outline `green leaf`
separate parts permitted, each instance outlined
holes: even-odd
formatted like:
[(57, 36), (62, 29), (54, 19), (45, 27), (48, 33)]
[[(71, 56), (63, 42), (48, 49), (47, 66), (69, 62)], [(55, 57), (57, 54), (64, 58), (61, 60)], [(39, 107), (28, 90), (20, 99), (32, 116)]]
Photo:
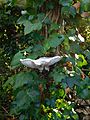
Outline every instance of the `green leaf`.
[(75, 7), (73, 7), (71, 6), (69, 10), (71, 16), (72, 14), (73, 18), (76, 16), (76, 11)]
[(56, 83), (63, 81), (62, 80), (63, 78), (64, 80), (65, 76), (63, 73), (59, 73), (57, 72), (53, 74), (53, 77)]
[[(31, 103), (30, 99), (26, 91), (24, 90), (22, 90), (17, 93), (15, 101), (12, 102), (12, 108), (10, 110), (11, 115), (12, 114), (16, 114), (17, 115), (24, 110), (24, 111), (28, 109), (30, 107), (30, 103)], [(13, 107), (14, 105), (14, 109)]]
[(83, 99), (90, 99), (90, 79), (87, 75), (85, 79), (80, 81), (78, 86), (76, 86), (76, 91), (78, 96)]
[(55, 23), (52, 23), (50, 28), (49, 32), (52, 32), (54, 30), (58, 30), (59, 29), (59, 25)]
[(27, 120), (29, 118), (25, 115), (21, 114), (19, 118), (19, 120)]
[(9, 88), (10, 84), (12, 87), (15, 83), (15, 79), (16, 75), (12, 75), (14, 76), (9, 77), (7, 81), (4, 83), (3, 88), (4, 89)]
[[(12, 5), (12, 6), (16, 6), (23, 7), (23, 9), (26, 5), (26, 0), (21, 0), (23, 1), (20, 0), (8, 0), (10, 2), (11, 1)], [(6, 0), (6, 1), (7, 1), (7, 0)]]
[(48, 40), (45, 40), (44, 42), (43, 49), (44, 47), (44, 51), (42, 52), (46, 53), (48, 49), (49, 51), (50, 47)]
[(70, 88), (71, 88), (75, 85), (79, 86), (80, 84), (80, 76), (76, 75), (72, 77), (66, 77), (65, 81)]
[(67, 51), (71, 50), (70, 49), (70, 46), (68, 38), (65, 38), (64, 43), (63, 41), (65, 49)]
[(28, 23), (28, 16), (26, 15), (21, 16), (17, 21), (17, 24), (23, 24), (24, 25), (27, 21)]
[(73, 0), (59, 0), (59, 4), (63, 5), (64, 6), (71, 6), (73, 2)]
[(70, 35), (71, 36), (75, 36), (76, 31), (75, 28), (72, 28), (67, 31), (68, 33), (67, 32), (69, 38)]
[(76, 10), (73, 6), (69, 7), (70, 6), (64, 6), (66, 7), (62, 7), (61, 12), (62, 15), (68, 17), (71, 15), (72, 17), (73, 15), (73, 19), (76, 15)]
[(38, 16), (38, 20), (40, 21), (44, 21), (43, 20), (45, 17), (45, 13), (40, 13), (36, 16)]
[(30, 46), (28, 47), (21, 51), (21, 52), (25, 53), (23, 52), (28, 52), (28, 53), (32, 52), (32, 48), (34, 47)]
[(90, 0), (82, 0), (81, 3), (81, 12), (86, 11), (90, 11)]
[(43, 48), (43, 46), (39, 44), (37, 44), (33, 47), (32, 51), (35, 52), (39, 51), (42, 52)]
[(54, 7), (54, 6), (53, 2), (49, 1), (48, 0), (48, 4), (46, 4), (47, 9), (53, 9)]
[(27, 91), (21, 90), (21, 92), (20, 90), (16, 96), (16, 102), (18, 107), (20, 107), (24, 105), (24, 104), (28, 104), (26, 103), (28, 99), (29, 100), (28, 96), (26, 92)]
[(60, 45), (64, 39), (64, 36), (62, 35), (55, 34), (51, 35), (48, 42), (49, 42), (49, 46), (52, 47), (56, 48), (56, 47)]
[(82, 50), (80, 46), (77, 42), (72, 42), (70, 45), (70, 49), (73, 53), (80, 54), (82, 53)]
[(28, 58), (35, 59), (38, 57), (44, 56), (43, 55), (43, 46), (38, 44), (37, 43), (34, 47), (33, 45), (32, 53), (31, 51), (30, 56), (28, 56)]
[(28, 18), (28, 16), (24, 16), (26, 15), (22, 16), (18, 19), (17, 23), (19, 24), (23, 24), (25, 28), (24, 29), (24, 33), (25, 35), (30, 33), (35, 30), (40, 30), (42, 27), (42, 22), (40, 22), (40, 21), (35, 23), (31, 23), (30, 19), (31, 21), (33, 18), (33, 16), (32, 16)]
[(15, 54), (11, 62), (11, 65), (12, 69), (13, 69), (20, 66), (20, 59), (25, 58), (21, 52), (19, 50), (19, 52)]
[(16, 75), (15, 81), (15, 85), (13, 87), (14, 91), (15, 90), (18, 88), (22, 87), (22, 86), (30, 84), (31, 86), (33, 83), (33, 76), (31, 72), (20, 72), (20, 73)]
[(64, 6), (66, 7), (62, 7), (61, 11), (61, 15), (64, 16), (69, 17), (69, 11), (70, 7)]
[(89, 63), (90, 63), (90, 51), (89, 50), (85, 50), (87, 51), (84, 51), (84, 53), (87, 58)]
[(80, 54), (80, 55), (77, 56), (82, 59), (82, 61), (78, 60), (80, 61), (77, 61), (77, 66), (81, 67), (85, 65), (87, 65), (87, 61), (85, 60), (84, 56)]
[(44, 36), (43, 36), (36, 32), (34, 32), (33, 35), (33, 39), (36, 41), (40, 41), (44, 39)]
[(38, 90), (36, 89), (29, 88), (31, 89), (27, 90), (27, 93), (30, 99), (30, 100), (34, 102), (35, 101), (39, 98), (40, 94)]
[(58, 93), (59, 91), (59, 95), (57, 96), (61, 97), (64, 97), (65, 95), (65, 91), (63, 89), (59, 89)]
[(34, 31), (35, 30), (40, 30), (42, 27), (42, 23), (41, 22), (35, 23), (32, 24), (31, 22), (27, 21), (24, 23), (25, 28), (24, 29), (24, 33), (25, 35), (30, 33)]
[(53, 77), (54, 81), (57, 83), (62, 81), (65, 77), (64, 72), (63, 74), (60, 70), (54, 69), (56, 70), (52, 70), (54, 71), (50, 73), (50, 76)]
[(64, 39), (64, 35), (54, 34), (52, 34), (49, 38), (44, 41), (43, 49), (44, 48), (43, 50), (45, 51), (43, 51), (44, 53), (51, 48), (55, 48), (61, 44), (65, 38)]
[(18, 0), (12, 0), (12, 5), (14, 5), (17, 1)]
[(86, 88), (84, 90), (83, 88), (81, 92), (79, 92), (78, 96), (83, 99), (90, 99), (90, 89)]

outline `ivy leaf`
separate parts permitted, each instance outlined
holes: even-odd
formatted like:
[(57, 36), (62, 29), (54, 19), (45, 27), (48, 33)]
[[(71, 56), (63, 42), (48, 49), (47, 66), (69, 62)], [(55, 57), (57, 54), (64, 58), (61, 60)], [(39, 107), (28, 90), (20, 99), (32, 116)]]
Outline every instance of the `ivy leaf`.
[(47, 53), (45, 52), (50, 49), (50, 46), (48, 40), (45, 40), (44, 42), (43, 49), (44, 47), (43, 53)]
[(83, 88), (80, 92), (79, 90), (78, 96), (83, 99), (90, 99), (90, 89), (86, 88), (84, 90)]
[[(23, 24), (25, 28), (24, 28), (24, 33), (25, 35), (31, 33), (32, 31), (34, 31), (34, 30), (40, 30), (42, 28), (42, 22), (39, 21), (39, 22), (36, 22), (36, 23), (31, 23), (31, 21), (30, 20), (33, 19), (33, 17), (30, 17), (29, 18), (27, 16), (23, 16), (19, 18), (17, 22), (18, 24)], [(30, 18), (30, 19), (29, 19)]]
[(28, 52), (28, 53), (32, 52), (32, 48), (34, 47), (30, 46), (21, 51), (22, 52)]
[(76, 76), (70, 77), (66, 77), (66, 80), (65, 80), (68, 86), (71, 88), (75, 85), (79, 85), (80, 83), (80, 76), (74, 75)]
[(59, 25), (55, 23), (52, 23), (50, 28), (49, 32), (52, 32), (54, 30), (58, 30), (59, 29)]
[(12, 75), (14, 76), (9, 77), (7, 81), (4, 83), (3, 88), (4, 89), (8, 88), (10, 84), (12, 87), (15, 83), (15, 79), (16, 75)]
[(90, 63), (90, 51), (89, 50), (85, 50), (87, 51), (84, 51), (84, 53), (86, 56), (89, 63)]
[(38, 99), (40, 94), (38, 90), (36, 89), (34, 89), (30, 88), (27, 92), (28, 95), (32, 102), (33, 100), (33, 102), (36, 101)]
[(59, 71), (55, 71), (57, 70), (53, 71), (50, 75), (52, 78), (53, 76), (53, 80), (54, 79), (56, 83), (61, 82), (65, 77), (64, 73), (63, 73)]
[(24, 33), (25, 35), (30, 33), (35, 30), (40, 30), (42, 27), (42, 23), (41, 22), (33, 23), (32, 25), (32, 23), (28, 21), (27, 20), (25, 24), (24, 22), (25, 30), (24, 28)]
[(66, 6), (64, 7), (62, 7), (61, 12), (62, 16), (66, 16), (69, 17), (69, 11), (70, 7)]
[(58, 94), (59, 92), (58, 96), (60, 97), (64, 97), (65, 95), (65, 91), (63, 89), (59, 89)]
[(16, 96), (16, 100), (17, 104), (18, 107), (22, 106), (26, 103), (27, 99), (27, 96), (26, 91), (22, 90), (18, 92)]
[(25, 115), (21, 114), (19, 118), (19, 120), (27, 120), (29, 118)]
[(38, 20), (40, 21), (44, 21), (43, 20), (45, 16), (45, 13), (40, 13), (36, 16), (38, 16)]
[(17, 24), (23, 24), (24, 26), (25, 22), (28, 22), (28, 16), (27, 15), (23, 15), (17, 20)]
[(87, 61), (85, 60), (84, 56), (80, 54), (80, 55), (77, 56), (82, 59), (82, 61), (78, 60), (80, 61), (77, 61), (77, 66), (81, 67), (85, 65), (87, 65)]
[(49, 38), (44, 41), (44, 44), (43, 47), (44, 45), (43, 49), (44, 47), (43, 51), (44, 53), (51, 48), (55, 48), (62, 43), (64, 39), (64, 35), (54, 34), (49, 37)]
[(64, 43), (63, 41), (65, 49), (67, 52), (70, 50), (70, 46), (68, 38), (65, 38)]
[(73, 0), (59, 0), (59, 4), (60, 4), (64, 6), (68, 6), (72, 5)]
[(82, 11), (80, 12), (85, 11), (90, 11), (90, 0), (82, 0), (81, 3), (81, 9)]
[(28, 55), (28, 58), (35, 59), (38, 57), (43, 56), (43, 46), (38, 44), (34, 46), (33, 45), (32, 54), (31, 52), (29, 57)]
[(57, 46), (61, 44), (64, 39), (64, 36), (62, 35), (54, 34), (50, 36), (49, 41), (49, 46), (52, 47), (56, 48)]
[(22, 90), (17, 93), (15, 101), (12, 102), (12, 106), (15, 106), (13, 107), (15, 108), (12, 107), (10, 110), (11, 115), (12, 114), (16, 114), (16, 115), (22, 111), (22, 110), (26, 110), (30, 105), (30, 101), (31, 102), (29, 97), (26, 91)]
[(20, 73), (16, 75), (15, 84), (13, 87), (14, 90), (16, 90), (16, 89), (28, 84), (32, 85), (33, 83), (33, 76), (31, 72), (20, 72)]
[(35, 39), (35, 41), (39, 41), (44, 39), (44, 36), (43, 36), (36, 32), (34, 32), (33, 35), (33, 39)]
[(75, 53), (77, 54), (81, 54), (82, 52), (82, 50), (80, 46), (77, 42), (72, 42), (70, 45), (70, 50)]
[(72, 5), (69, 10), (70, 10), (70, 13), (73, 17), (74, 18), (76, 14), (76, 10)]
[(76, 14), (76, 10), (73, 6), (69, 7), (68, 6), (64, 6), (63, 8), (62, 6), (61, 13), (61, 14), (66, 16), (69, 17), (69, 15), (72, 15), (73, 17), (74, 18)]
[(61, 80), (65, 78), (65, 75), (62, 73), (58, 73), (56, 72), (53, 77), (54, 77), (54, 79), (56, 83), (61, 82)]
[(53, 9), (54, 7), (54, 6), (53, 2), (49, 1), (48, 0), (48, 4), (46, 4), (47, 9)]
[(15, 68), (20, 66), (20, 60), (21, 58), (25, 58), (21, 52), (19, 50), (19, 52), (15, 54), (11, 62), (11, 65), (12, 69), (16, 69)]

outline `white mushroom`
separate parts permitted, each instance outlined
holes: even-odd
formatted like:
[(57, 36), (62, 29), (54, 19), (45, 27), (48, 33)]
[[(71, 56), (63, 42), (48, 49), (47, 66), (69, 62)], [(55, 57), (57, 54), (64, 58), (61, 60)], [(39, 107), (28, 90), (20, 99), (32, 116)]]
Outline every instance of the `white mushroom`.
[(20, 62), (24, 65), (31, 68), (35, 68), (41, 71), (40, 72), (44, 71), (42, 70), (44, 69), (48, 71), (49, 71), (49, 66), (50, 66), (58, 62), (62, 59), (63, 56), (55, 56), (53, 57), (42, 57), (38, 59), (34, 60), (30, 59), (31, 58), (24, 59), (20, 59)]

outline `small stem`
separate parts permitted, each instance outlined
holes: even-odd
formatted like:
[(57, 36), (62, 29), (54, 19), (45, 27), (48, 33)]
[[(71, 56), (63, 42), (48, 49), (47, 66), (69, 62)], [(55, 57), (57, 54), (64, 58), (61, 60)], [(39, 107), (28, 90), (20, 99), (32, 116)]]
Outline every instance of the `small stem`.
[(14, 116), (9, 114), (10, 113), (6, 110), (7, 109), (2, 106), (2, 108), (8, 115), (9, 116), (13, 118), (14, 120)]
[(46, 15), (42, 21), (43, 24), (44, 21), (48, 16), (51, 12), (51, 9)]
[(85, 71), (90, 72), (90, 69), (86, 69), (82, 68), (82, 71)]
[(46, 24), (45, 29), (45, 37), (47, 40), (48, 36), (48, 29)]
[(2, 106), (2, 109), (8, 114), (9, 114), (7, 110)]
[(55, 23), (59, 23), (58, 22), (60, 15), (60, 5), (58, 8), (57, 15)]

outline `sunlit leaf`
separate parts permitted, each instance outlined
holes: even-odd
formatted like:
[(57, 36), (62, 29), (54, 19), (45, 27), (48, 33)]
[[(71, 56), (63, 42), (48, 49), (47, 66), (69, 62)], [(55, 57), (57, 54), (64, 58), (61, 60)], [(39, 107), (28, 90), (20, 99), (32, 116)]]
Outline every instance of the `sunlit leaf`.
[(80, 59), (77, 63), (77, 66), (81, 67), (85, 65), (87, 65), (87, 61), (85, 59), (83, 55), (78, 55), (78, 57), (82, 59), (80, 62)]

